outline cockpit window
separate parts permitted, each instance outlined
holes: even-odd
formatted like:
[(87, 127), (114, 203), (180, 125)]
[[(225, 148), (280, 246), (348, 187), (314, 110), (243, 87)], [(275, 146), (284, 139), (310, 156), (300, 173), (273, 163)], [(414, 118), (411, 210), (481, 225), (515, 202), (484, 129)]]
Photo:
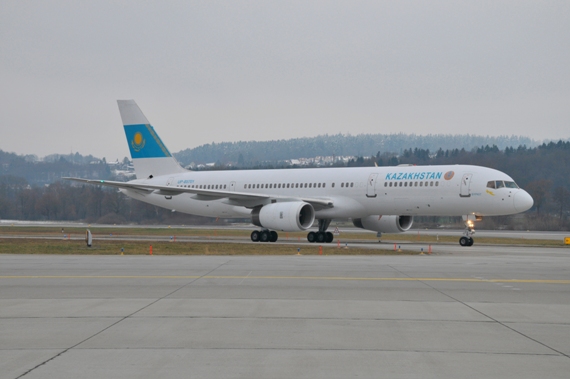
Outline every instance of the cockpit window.
[(487, 188), (499, 189), (500, 188), (519, 188), (517, 184), (513, 181), (505, 181), (498, 180), (494, 181), (489, 181), (487, 184)]

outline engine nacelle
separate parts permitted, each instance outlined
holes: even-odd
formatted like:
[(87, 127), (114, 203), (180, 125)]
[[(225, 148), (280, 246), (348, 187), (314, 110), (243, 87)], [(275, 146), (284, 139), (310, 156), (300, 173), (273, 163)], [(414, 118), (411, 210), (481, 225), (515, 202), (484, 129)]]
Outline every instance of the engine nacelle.
[(310, 203), (300, 202), (280, 202), (254, 208), (251, 214), (253, 224), (264, 228), (289, 232), (306, 230), (311, 227), (315, 219), (315, 211)]
[(392, 215), (388, 216), (376, 215), (374, 216), (369, 216), (359, 219), (354, 219), (353, 222), (354, 226), (359, 228), (384, 233), (400, 233), (409, 230), (413, 223), (413, 216), (396, 216)]

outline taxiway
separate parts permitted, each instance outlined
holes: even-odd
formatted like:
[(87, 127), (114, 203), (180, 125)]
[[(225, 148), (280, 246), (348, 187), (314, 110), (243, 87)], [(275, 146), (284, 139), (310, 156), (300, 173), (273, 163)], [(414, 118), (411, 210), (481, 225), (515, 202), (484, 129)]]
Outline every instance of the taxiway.
[(0, 256), (0, 378), (256, 378), (374, 378), (379, 377), (402, 378), (568, 378), (570, 365), (570, 249), (541, 249), (521, 251), (518, 247), (485, 247), (498, 251), (481, 255), (477, 250), (450, 246), (448, 251), (429, 256), (280, 256), (244, 257), (222, 256)]

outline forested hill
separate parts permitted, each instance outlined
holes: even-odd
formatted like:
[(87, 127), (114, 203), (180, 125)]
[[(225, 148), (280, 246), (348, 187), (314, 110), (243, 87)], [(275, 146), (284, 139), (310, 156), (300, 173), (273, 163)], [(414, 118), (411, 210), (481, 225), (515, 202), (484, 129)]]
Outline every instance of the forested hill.
[(441, 148), (445, 150), (464, 149), (468, 151), (479, 146), (494, 145), (503, 150), (508, 147), (516, 147), (520, 146), (535, 147), (540, 143), (529, 138), (518, 136), (501, 136), (495, 137), (466, 134), (461, 135), (439, 134), (420, 135), (399, 133), (391, 134), (329, 135), (325, 135), (309, 138), (300, 138), (285, 140), (227, 142), (207, 144), (190, 149), (186, 149), (174, 154), (177, 160), (183, 164), (219, 162), (225, 164), (229, 162), (236, 162), (246, 165), (250, 165), (266, 161), (280, 161), (301, 158), (310, 158), (320, 156), (367, 156), (374, 155), (378, 152), (400, 154), (404, 149), (415, 148), (436, 151)]

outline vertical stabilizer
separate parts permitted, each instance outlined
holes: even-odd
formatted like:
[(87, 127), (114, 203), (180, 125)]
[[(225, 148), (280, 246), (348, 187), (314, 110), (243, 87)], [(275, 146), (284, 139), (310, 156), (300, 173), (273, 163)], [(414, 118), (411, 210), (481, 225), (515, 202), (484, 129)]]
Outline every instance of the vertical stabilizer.
[(134, 100), (118, 100), (119, 109), (123, 123), (126, 136), (134, 166), (137, 178), (146, 178), (177, 173), (185, 172), (186, 170), (182, 168), (169, 151), (148, 121)]

